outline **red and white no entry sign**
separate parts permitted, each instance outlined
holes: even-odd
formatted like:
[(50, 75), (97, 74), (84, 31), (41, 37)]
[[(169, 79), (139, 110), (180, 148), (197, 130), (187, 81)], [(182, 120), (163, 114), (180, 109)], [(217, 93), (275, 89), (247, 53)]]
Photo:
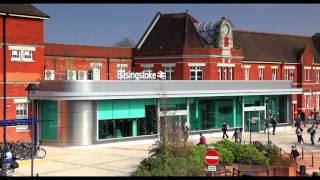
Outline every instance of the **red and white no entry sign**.
[(205, 160), (206, 164), (211, 165), (217, 165), (219, 161), (219, 153), (215, 150), (208, 150), (205, 156)]

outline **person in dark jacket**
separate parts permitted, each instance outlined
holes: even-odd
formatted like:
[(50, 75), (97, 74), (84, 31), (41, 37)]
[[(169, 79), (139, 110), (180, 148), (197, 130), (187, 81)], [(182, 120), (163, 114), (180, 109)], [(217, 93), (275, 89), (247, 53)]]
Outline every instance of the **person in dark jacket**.
[(297, 149), (296, 150), (296, 145), (293, 145), (291, 148), (291, 156), (296, 162), (296, 158), (300, 155)]
[(304, 125), (305, 128), (306, 126), (305, 113), (303, 110), (300, 112), (300, 115), (301, 121)]
[(312, 126), (312, 127), (307, 130), (308, 133), (310, 133), (311, 143), (311, 145), (314, 145), (314, 140), (316, 132), (316, 128), (314, 123)]
[(225, 137), (225, 135), (228, 139), (229, 137), (226, 132), (227, 132), (228, 128), (226, 123), (224, 122), (223, 121), (222, 127), (223, 135), (223, 140)]
[(277, 119), (274, 117), (272, 121), (273, 131), (273, 135), (275, 135), (275, 131), (277, 124)]

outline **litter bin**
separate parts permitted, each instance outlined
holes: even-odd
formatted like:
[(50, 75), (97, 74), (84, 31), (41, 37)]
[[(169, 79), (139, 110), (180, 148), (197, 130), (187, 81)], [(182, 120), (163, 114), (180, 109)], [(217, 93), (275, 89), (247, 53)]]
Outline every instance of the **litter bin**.
[(300, 174), (302, 175), (306, 175), (306, 166), (304, 165), (300, 165)]

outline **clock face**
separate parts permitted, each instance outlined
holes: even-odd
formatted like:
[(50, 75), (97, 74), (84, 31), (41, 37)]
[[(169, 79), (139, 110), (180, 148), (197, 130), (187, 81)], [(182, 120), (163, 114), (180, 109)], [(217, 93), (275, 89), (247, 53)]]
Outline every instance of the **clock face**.
[(227, 35), (229, 33), (229, 29), (228, 25), (224, 25), (222, 28), (222, 31), (224, 35)]

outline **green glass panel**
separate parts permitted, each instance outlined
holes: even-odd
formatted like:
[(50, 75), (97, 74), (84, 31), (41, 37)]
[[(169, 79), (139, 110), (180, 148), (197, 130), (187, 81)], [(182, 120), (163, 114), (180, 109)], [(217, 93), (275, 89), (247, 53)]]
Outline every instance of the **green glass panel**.
[(55, 101), (41, 101), (41, 117), (40, 117), (43, 122), (39, 123), (41, 124), (41, 140), (49, 140), (56, 141), (57, 139), (57, 102)]
[(145, 102), (142, 100), (130, 100), (130, 107), (129, 118), (140, 118), (145, 117)]
[(110, 119), (108, 120), (112, 119), (112, 101), (99, 101), (97, 102), (98, 106), (98, 120), (105, 120)]
[(128, 118), (130, 117), (130, 108), (129, 110), (130, 106), (128, 105), (130, 105), (128, 100), (117, 100), (113, 101), (113, 119), (117, 119)]

